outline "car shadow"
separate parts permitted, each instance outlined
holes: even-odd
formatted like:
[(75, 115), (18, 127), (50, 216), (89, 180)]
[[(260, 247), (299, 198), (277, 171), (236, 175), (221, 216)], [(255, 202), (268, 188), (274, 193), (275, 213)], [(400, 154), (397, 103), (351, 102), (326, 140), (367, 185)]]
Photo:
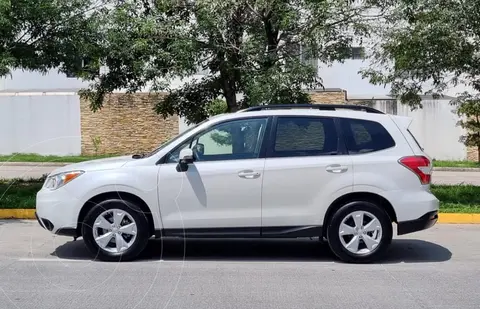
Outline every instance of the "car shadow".
[[(302, 239), (239, 239), (165, 239), (161, 240), (150, 240), (146, 249), (136, 261), (162, 260), (167, 261), (240, 261), (247, 262), (251, 261), (280, 262), (339, 262), (326, 244), (320, 244), (318, 240)], [(385, 264), (394, 263), (403, 263), (442, 262), (451, 259), (452, 254), (446, 247), (426, 241), (410, 239), (397, 239), (392, 242), (390, 249), (381, 263)], [(87, 250), (82, 239), (65, 243), (57, 248), (51, 255), (62, 259), (91, 260), (96, 260)]]

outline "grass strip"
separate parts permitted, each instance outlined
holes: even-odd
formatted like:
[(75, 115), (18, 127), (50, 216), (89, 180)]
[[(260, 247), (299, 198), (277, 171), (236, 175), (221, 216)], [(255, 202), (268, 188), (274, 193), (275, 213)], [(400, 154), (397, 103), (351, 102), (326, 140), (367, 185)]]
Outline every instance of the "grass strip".
[(479, 162), (471, 161), (433, 161), (433, 166), (436, 167), (448, 167), (467, 168), (480, 168), (480, 164)]
[(9, 155), (0, 155), (0, 162), (47, 162), (70, 163), (75, 163), (97, 159), (106, 158), (111, 157), (116, 155), (108, 155), (86, 156), (56, 156), (50, 155), (44, 156), (36, 154), (13, 154)]

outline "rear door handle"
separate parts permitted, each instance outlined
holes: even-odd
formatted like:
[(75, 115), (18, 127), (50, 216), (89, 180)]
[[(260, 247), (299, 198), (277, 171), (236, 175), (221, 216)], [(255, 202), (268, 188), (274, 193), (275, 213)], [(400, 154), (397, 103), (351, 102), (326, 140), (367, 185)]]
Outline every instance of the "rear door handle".
[(348, 169), (348, 167), (343, 165), (337, 164), (331, 164), (333, 165), (329, 165), (326, 167), (326, 171), (332, 173), (343, 173), (347, 171)]
[(238, 174), (239, 177), (247, 179), (255, 179), (259, 177), (260, 177), (261, 174), (252, 170), (242, 170), (244, 171), (240, 171)]

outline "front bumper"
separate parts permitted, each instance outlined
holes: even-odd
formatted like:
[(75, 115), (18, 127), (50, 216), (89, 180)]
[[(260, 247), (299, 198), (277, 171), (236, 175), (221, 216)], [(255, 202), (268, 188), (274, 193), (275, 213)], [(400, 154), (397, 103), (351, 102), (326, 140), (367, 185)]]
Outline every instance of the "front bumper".
[(57, 235), (71, 236), (76, 237), (77, 235), (77, 224), (79, 212), (79, 201), (75, 196), (63, 188), (59, 188), (58, 190), (52, 191), (45, 189), (40, 190), (37, 194), (36, 203), (36, 215), (38, 223), (45, 229)]
[(402, 222), (398, 222), (397, 227), (397, 235), (402, 235), (419, 231), (427, 229), (435, 225), (438, 220), (438, 211), (437, 210), (426, 213), (418, 219)]
[[(79, 234), (76, 228), (57, 228), (55, 232), (56, 235), (62, 236), (79, 237)], [(37, 220), (41, 227), (51, 232), (55, 229), (55, 227), (52, 222), (51, 223), (48, 219), (42, 218), (41, 219), (35, 211), (35, 216)]]

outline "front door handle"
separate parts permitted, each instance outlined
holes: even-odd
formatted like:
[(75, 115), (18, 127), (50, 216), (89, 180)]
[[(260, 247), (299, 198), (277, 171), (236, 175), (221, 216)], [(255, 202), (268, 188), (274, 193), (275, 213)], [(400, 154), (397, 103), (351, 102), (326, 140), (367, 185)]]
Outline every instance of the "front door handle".
[(238, 174), (239, 177), (247, 179), (255, 179), (259, 177), (260, 177), (261, 174), (252, 170), (242, 170), (244, 171), (240, 171)]
[(326, 167), (326, 171), (332, 173), (343, 173), (347, 171), (349, 167), (338, 164), (331, 164), (333, 165), (329, 165)]

